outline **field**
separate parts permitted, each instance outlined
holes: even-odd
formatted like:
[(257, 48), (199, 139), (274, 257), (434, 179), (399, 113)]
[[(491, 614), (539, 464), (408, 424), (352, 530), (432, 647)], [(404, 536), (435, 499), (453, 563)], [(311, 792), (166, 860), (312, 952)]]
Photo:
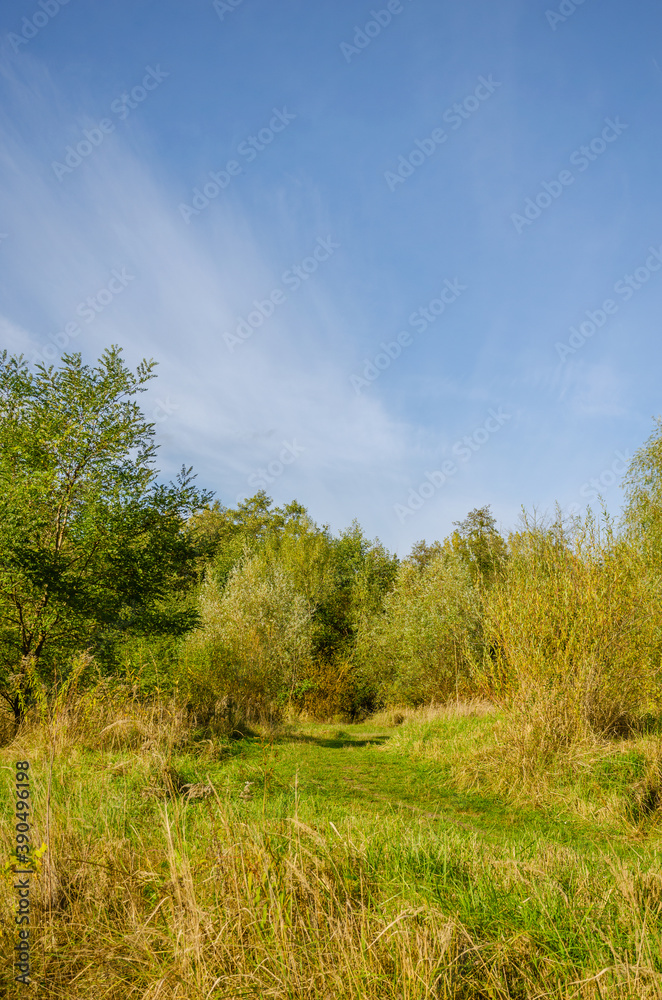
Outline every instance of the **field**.
[[(508, 787), (493, 788), (491, 761), (500, 754), (501, 712), (485, 702), (383, 712), (358, 725), (317, 723), (294, 717), (274, 731), (262, 728), (235, 740), (190, 732), (177, 708), (166, 705), (100, 712), (98, 723), (90, 701), (63, 710), (56, 720), (27, 726), (0, 750), (1, 804), (0, 995), (63, 1000), (289, 998), (421, 1000), (425, 998), (662, 998), (662, 877), (657, 779), (661, 740), (653, 726), (639, 736), (592, 743), (535, 778), (524, 773)], [(32, 884), (32, 985), (15, 985), (12, 968), (16, 899), (11, 868), (14, 764), (22, 758), (31, 761), (34, 848), (45, 843)]]

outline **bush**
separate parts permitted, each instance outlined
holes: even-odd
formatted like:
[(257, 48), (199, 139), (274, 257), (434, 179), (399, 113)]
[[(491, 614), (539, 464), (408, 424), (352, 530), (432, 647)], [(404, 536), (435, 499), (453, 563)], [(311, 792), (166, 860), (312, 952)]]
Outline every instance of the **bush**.
[(357, 641), (357, 656), (364, 674), (374, 677), (379, 691), (378, 701), (384, 704), (418, 705), (432, 701), (442, 701), (469, 691), (472, 685), (473, 667), (480, 649), (480, 606), (478, 592), (472, 584), (468, 569), (459, 557), (447, 551), (437, 552), (421, 569), (411, 563), (403, 563), (399, 569), (394, 590), (385, 596), (383, 612), (366, 621), (360, 630)]
[(233, 570), (223, 591), (211, 579), (202, 585), (200, 604), (203, 626), (184, 646), (182, 661), (183, 679), (192, 707), (204, 719), (223, 712), (231, 729), (241, 720), (273, 723), (278, 721), (293, 689), (305, 673), (310, 659), (311, 639), (311, 614), (305, 600), (279, 565), (271, 565), (262, 556), (248, 554)]
[(660, 582), (648, 572), (642, 555), (622, 538), (616, 537), (606, 517), (601, 529), (591, 517), (573, 526), (573, 537), (559, 518), (549, 527), (524, 524), (525, 530), (510, 536), (508, 569), (503, 579), (484, 595), (484, 628), (487, 651), (483, 664), (487, 684), (511, 706), (526, 714), (528, 704), (547, 707), (535, 716), (546, 731), (535, 736), (534, 743), (559, 745), (591, 734), (606, 735), (629, 732), (659, 700), (660, 633), (659, 618)]

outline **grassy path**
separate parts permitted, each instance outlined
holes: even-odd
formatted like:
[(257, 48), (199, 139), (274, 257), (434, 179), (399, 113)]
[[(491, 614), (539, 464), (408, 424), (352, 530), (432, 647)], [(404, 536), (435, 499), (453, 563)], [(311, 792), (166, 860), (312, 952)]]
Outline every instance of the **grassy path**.
[[(449, 781), (450, 759), (456, 741), (449, 739), (449, 759), (434, 765), (388, 752), (388, 743), (398, 730), (394, 727), (376, 730), (368, 724), (342, 728), (311, 724), (272, 745), (266, 752), (258, 743), (249, 747), (245, 757), (234, 765), (241, 780), (254, 780), (256, 788), (263, 786), (266, 772), (268, 784), (277, 783), (286, 802), (291, 797), (296, 775), (300, 800), (307, 802), (311, 818), (335, 815), (411, 815), (411, 822), (419, 822), (439, 833), (449, 826), (485, 843), (515, 846), (524, 852), (543, 841), (571, 847), (581, 853), (637, 857), (641, 850), (642, 836), (633, 831), (584, 820), (559, 806), (544, 808), (516, 807), (498, 797), (488, 797), (480, 793), (462, 793), (455, 790)], [(485, 723), (480, 719), (463, 719), (459, 736), (468, 738)], [(647, 849), (662, 846), (660, 833), (650, 829), (645, 838)]]
[[(659, 830), (653, 821), (641, 830), (580, 815), (569, 806), (516, 807), (494, 794), (456, 791), (451, 780), (451, 764), (489, 736), (490, 717), (467, 716), (434, 723), (428, 732), (409, 726), (297, 724), (275, 739), (246, 738), (230, 745), (199, 743), (169, 754), (165, 745), (123, 745), (102, 750), (75, 744), (56, 753), (51, 774), (47, 743), (19, 755), (31, 759), (35, 843), (46, 837), (45, 816), (49, 800), (51, 848), (34, 890), (52, 892), (52, 906), (38, 906), (40, 989), (48, 1000), (155, 996), (153, 985), (162, 981), (165, 1000), (237, 1000), (239, 996), (293, 1000), (390, 1000), (543, 998), (662, 1000), (662, 880)], [(18, 996), (10, 979), (11, 937), (0, 934), (0, 995)], [(11, 816), (11, 773), (16, 747), (0, 752), (7, 782), (0, 784), (0, 817)], [(0, 898), (0, 927), (11, 925), (14, 904), (12, 872), (7, 868)], [(0, 833), (3, 858), (9, 858), (14, 828), (3, 820)], [(214, 794), (188, 801), (184, 788), (211, 782)], [(413, 751), (431, 733), (435, 740), (432, 758)]]

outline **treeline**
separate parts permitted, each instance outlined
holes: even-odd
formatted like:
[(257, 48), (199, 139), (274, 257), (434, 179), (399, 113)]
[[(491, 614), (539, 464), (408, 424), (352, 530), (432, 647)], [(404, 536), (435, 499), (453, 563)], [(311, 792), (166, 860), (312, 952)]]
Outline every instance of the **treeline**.
[(82, 365), (80, 355), (65, 355), (60, 369), (30, 368), (21, 358), (0, 357), (0, 694), (19, 725), (32, 704), (59, 690), (73, 670), (80, 684), (111, 676), (145, 700), (168, 693), (183, 701), (196, 725), (231, 730), (250, 722), (276, 723), (290, 709), (319, 718), (361, 719), (380, 708), (482, 696), (524, 712), (543, 705), (540, 740), (564, 741), (587, 731), (605, 734), (629, 729), (659, 710), (662, 639), (659, 611), (662, 576), (662, 422), (634, 458), (625, 479), (626, 509), (618, 526), (606, 516), (538, 521), (523, 514), (519, 527), (503, 538), (488, 506), (474, 508), (444, 541), (419, 542), (402, 561), (366, 536), (357, 521), (336, 536), (295, 501), (279, 509), (262, 490), (231, 510), (195, 487), (189, 469), (167, 487), (156, 483), (154, 433), (134, 399), (153, 375), (150, 361), (131, 374), (114, 347), (92, 368)]
[(177, 668), (196, 711), (221, 707), (229, 716), (262, 721), (277, 719), (287, 705), (321, 718), (339, 715), (354, 721), (397, 699), (413, 704), (445, 698), (450, 690), (466, 692), (469, 658), (477, 652), (479, 617), (476, 586), (479, 578), (491, 579), (504, 556), (505, 546), (487, 509), (473, 512), (445, 545), (418, 543), (408, 560), (401, 561), (378, 542), (368, 540), (358, 522), (336, 536), (316, 524), (296, 501), (280, 510), (262, 491), (233, 510), (215, 504), (192, 517), (188, 526), (200, 554), (198, 597), (202, 625), (180, 647)]
[[(216, 505), (193, 517), (189, 529), (208, 546), (197, 590), (202, 623), (181, 645), (175, 669), (192, 706), (200, 713), (225, 712), (228, 719), (277, 720), (287, 705), (324, 719), (337, 715), (354, 721), (388, 705), (412, 705), (483, 696), (525, 711), (537, 704), (562, 741), (589, 731), (603, 734), (627, 731), (659, 709), (662, 636), (659, 614), (662, 577), (652, 507), (634, 472), (627, 523), (618, 532), (605, 515), (599, 523), (591, 518), (536, 523), (523, 516), (520, 528), (503, 539), (487, 506), (471, 511), (444, 542), (418, 543), (402, 562), (365, 536), (357, 523), (336, 537), (317, 527), (298, 504), (275, 510), (263, 493), (230, 511)], [(658, 437), (634, 461), (645, 466)]]

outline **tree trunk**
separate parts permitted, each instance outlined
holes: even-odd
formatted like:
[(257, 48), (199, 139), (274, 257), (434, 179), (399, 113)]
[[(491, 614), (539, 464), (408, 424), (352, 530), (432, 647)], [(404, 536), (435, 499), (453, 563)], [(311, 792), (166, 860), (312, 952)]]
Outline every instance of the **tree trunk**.
[(17, 733), (25, 717), (25, 709), (23, 704), (19, 695), (17, 694), (10, 702), (13, 710), (14, 718), (15, 733)]
[(38, 658), (34, 653), (22, 657), (20, 671), (16, 679), (16, 693), (11, 697), (7, 699), (12, 707), (14, 718), (15, 732), (17, 732), (24, 720), (30, 703), (30, 696), (33, 690), (32, 680), (30, 672), (35, 670)]

